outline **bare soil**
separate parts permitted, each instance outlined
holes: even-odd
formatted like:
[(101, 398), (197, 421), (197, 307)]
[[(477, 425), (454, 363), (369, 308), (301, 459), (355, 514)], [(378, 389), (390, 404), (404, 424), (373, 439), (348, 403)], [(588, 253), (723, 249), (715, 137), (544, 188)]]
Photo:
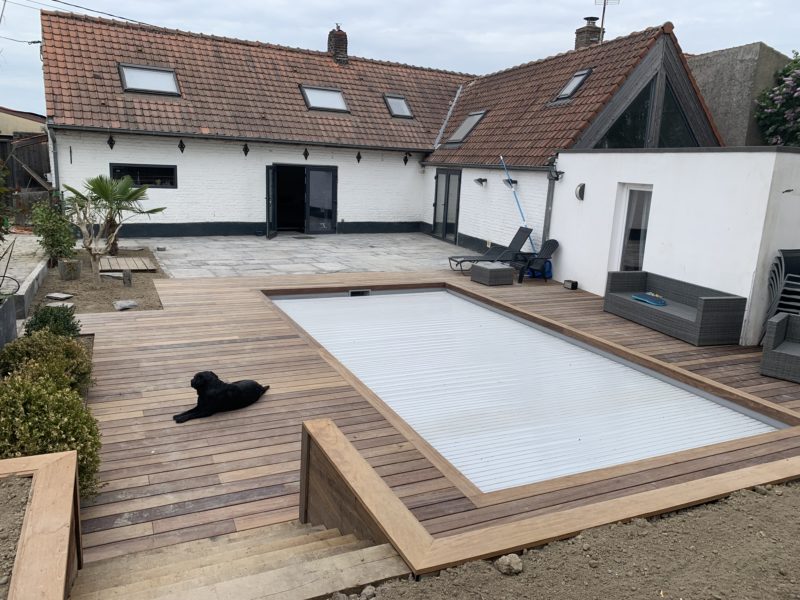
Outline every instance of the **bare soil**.
[(76, 313), (115, 312), (113, 302), (119, 300), (136, 300), (138, 307), (130, 310), (155, 310), (163, 308), (153, 283), (154, 279), (162, 279), (166, 277), (158, 265), (157, 261), (150, 250), (146, 248), (140, 251), (132, 251), (120, 249), (118, 257), (129, 257), (150, 258), (157, 267), (157, 272), (132, 272), (132, 287), (124, 287), (122, 280), (103, 276), (99, 285), (95, 281), (92, 271), (90, 258), (84, 250), (78, 251), (76, 257), (82, 260), (81, 278), (77, 280), (62, 281), (59, 276), (57, 267), (50, 269), (34, 300), (35, 306), (53, 301), (45, 298), (48, 293), (58, 292), (73, 294), (73, 298), (67, 301), (74, 304)]
[(8, 593), (19, 538), (25, 513), (27, 508), (31, 483), (31, 477), (5, 477), (0, 480), (0, 531), (0, 600), (6, 600)]
[(605, 526), (585, 531), (579, 536), (525, 552), (522, 557), (524, 569), (518, 576), (501, 575), (489, 561), (476, 561), (419, 581), (394, 581), (379, 587), (377, 597), (383, 600), (497, 600), (506, 599), (589, 600), (696, 599), (777, 600), (800, 599), (800, 486), (800, 482), (738, 492), (723, 500), (659, 517)]

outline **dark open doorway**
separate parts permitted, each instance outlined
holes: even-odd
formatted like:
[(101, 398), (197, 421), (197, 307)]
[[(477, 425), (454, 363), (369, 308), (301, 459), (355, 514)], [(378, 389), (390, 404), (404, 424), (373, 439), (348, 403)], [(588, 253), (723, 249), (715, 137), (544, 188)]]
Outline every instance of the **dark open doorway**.
[(310, 234), (336, 233), (337, 187), (337, 167), (324, 166), (269, 165), (266, 172), (267, 180), (267, 237), (273, 237), (280, 231), (295, 231)]
[(305, 231), (306, 214), (306, 171), (304, 166), (276, 166), (276, 173), (277, 229), (281, 231)]

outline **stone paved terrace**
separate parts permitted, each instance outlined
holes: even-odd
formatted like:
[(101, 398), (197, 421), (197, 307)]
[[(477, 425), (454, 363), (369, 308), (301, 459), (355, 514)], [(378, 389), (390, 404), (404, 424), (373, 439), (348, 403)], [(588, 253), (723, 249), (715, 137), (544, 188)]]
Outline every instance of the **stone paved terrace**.
[[(144, 246), (152, 249), (166, 274), (175, 278), (208, 277), (224, 277), (297, 274), (321, 274), (341, 272), (406, 272), (438, 270), (448, 267), (447, 257), (456, 254), (471, 254), (469, 251), (421, 233), (395, 234), (346, 234), (310, 236), (286, 233), (270, 240), (254, 236), (217, 236), (195, 237), (143, 238), (122, 239), (122, 246)], [(165, 247), (166, 251), (157, 251), (156, 247)]]
[[(12, 240), (17, 239), (8, 269), (7, 275), (16, 279), (22, 284), (23, 282), (34, 269), (40, 261), (45, 258), (43, 250), (38, 244), (37, 240), (38, 238), (30, 234), (11, 234), (6, 237), (6, 241), (0, 244), (0, 255), (8, 246)], [(8, 255), (0, 261), (0, 277), (5, 269)], [(7, 290), (4, 284), (2, 289)]]

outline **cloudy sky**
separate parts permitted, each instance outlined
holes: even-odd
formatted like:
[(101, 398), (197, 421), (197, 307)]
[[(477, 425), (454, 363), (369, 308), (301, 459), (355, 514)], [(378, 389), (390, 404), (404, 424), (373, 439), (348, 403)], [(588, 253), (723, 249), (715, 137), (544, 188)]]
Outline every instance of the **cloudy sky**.
[[(242, 0), (222, 2), (207, 0), (138, 0), (132, 3), (115, 0), (68, 0), (73, 4), (161, 26), (321, 50), (325, 49), (328, 30), (338, 21), (349, 36), (350, 54), (480, 74), (490, 72), (573, 48), (574, 32), (585, 16), (600, 15), (601, 7), (593, 0), (407, 0), (400, 2), (378, 2), (371, 0)], [(788, 55), (800, 46), (796, 31), (800, 10), (799, 0), (621, 0), (618, 5), (608, 7), (606, 21), (607, 39), (672, 20), (677, 35), (684, 52), (697, 53), (761, 41)], [(0, 39), (0, 105), (21, 110), (45, 113), (39, 46)], [(29, 42), (40, 39), (39, 9), (44, 8), (94, 13), (53, 0), (0, 0), (5, 6), (0, 35)]]

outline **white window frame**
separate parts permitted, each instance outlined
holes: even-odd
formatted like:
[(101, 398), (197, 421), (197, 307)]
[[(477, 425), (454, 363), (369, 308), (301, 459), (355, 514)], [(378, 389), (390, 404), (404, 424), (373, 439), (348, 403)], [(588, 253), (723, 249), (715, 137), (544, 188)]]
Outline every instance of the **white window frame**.
[(651, 193), (651, 209), (653, 200), (653, 184), (646, 184), (619, 183), (615, 205), (614, 217), (612, 229), (612, 233), (607, 271), (619, 271), (621, 267), (622, 255), (624, 244), (623, 236), (624, 237), (627, 214), (631, 191), (646, 191)]

